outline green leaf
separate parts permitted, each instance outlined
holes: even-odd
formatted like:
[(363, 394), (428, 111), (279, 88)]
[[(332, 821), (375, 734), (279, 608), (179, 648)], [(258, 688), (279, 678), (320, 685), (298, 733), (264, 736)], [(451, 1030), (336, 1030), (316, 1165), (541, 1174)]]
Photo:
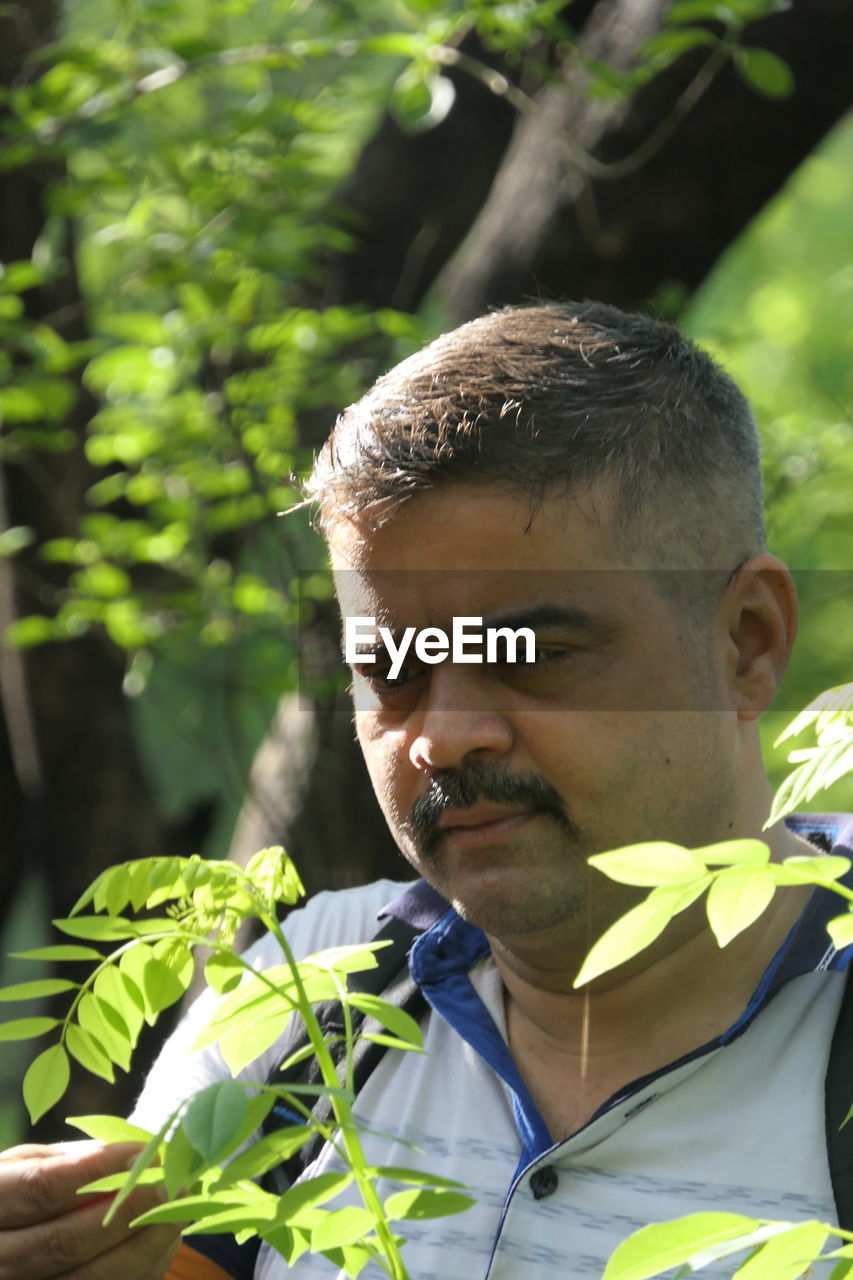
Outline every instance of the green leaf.
[(255, 1015), (249, 1025), (239, 1021), (220, 1035), (219, 1044), (220, 1052), (232, 1075), (236, 1075), (273, 1045), (281, 1035), (286, 1024), (287, 1006), (280, 1003), (273, 997), (264, 1007), (264, 1011)]
[(246, 877), (271, 901), (276, 901), (291, 905), (304, 896), (305, 890), (298, 873), (292, 861), (281, 846), (272, 846), (260, 851), (251, 858), (246, 868)]
[(16, 984), (5, 988), (0, 988), (0, 1002), (12, 1002), (22, 1000), (38, 999), (71, 990), (78, 989), (78, 984), (63, 979), (45, 979)]
[(143, 994), (146, 1020), (153, 1026), (158, 1014), (178, 1001), (183, 997), (187, 985), (175, 971), (152, 953), (147, 958), (143, 973)]
[(853, 733), (825, 748), (815, 748), (809, 759), (789, 774), (775, 795), (770, 815), (765, 826), (770, 826), (792, 811), (809, 802), (822, 790), (827, 788), (853, 769)]
[(149, 1225), (157, 1223), (179, 1222), (196, 1219), (204, 1230), (212, 1230), (212, 1219), (220, 1220), (227, 1213), (229, 1217), (240, 1216), (245, 1220), (271, 1221), (276, 1212), (277, 1198), (259, 1188), (235, 1188), (224, 1192), (208, 1192), (202, 1195), (186, 1196), (172, 1203), (156, 1207), (135, 1221), (135, 1225)]
[(115, 1076), (109, 1057), (101, 1045), (90, 1032), (78, 1025), (72, 1023), (66, 1028), (65, 1043), (69, 1053), (89, 1072), (113, 1084)]
[(834, 918), (827, 925), (827, 931), (835, 948), (840, 951), (853, 943), (853, 910)]
[(398, 1192), (388, 1197), (385, 1203), (385, 1211), (389, 1218), (419, 1220), (440, 1217), (461, 1212), (473, 1206), (476, 1202), (473, 1198), (455, 1191), (440, 1189), (415, 1188)]
[(215, 1185), (219, 1187), (237, 1181), (255, 1178), (288, 1159), (312, 1137), (313, 1131), (309, 1125), (294, 1125), (262, 1137), (247, 1150), (230, 1161)]
[(358, 944), (345, 946), (331, 947), (305, 957), (300, 963), (300, 967), (304, 965), (344, 975), (373, 969), (377, 967), (376, 951), (384, 949), (390, 944), (384, 941), (374, 944)]
[(761, 1225), (758, 1221), (730, 1213), (696, 1213), (668, 1222), (655, 1224), (642, 1228), (630, 1236), (617, 1247), (609, 1258), (602, 1280), (646, 1280), (674, 1267), (690, 1263), (691, 1258), (712, 1246), (730, 1242), (746, 1236)]
[(311, 1248), (313, 1252), (321, 1252), (356, 1242), (371, 1231), (376, 1225), (376, 1216), (366, 1208), (351, 1206), (328, 1213), (311, 1232)]
[(351, 1184), (354, 1178), (353, 1173), (342, 1172), (338, 1173), (325, 1173), (298, 1183), (286, 1191), (279, 1199), (275, 1220), (277, 1224), (288, 1223), (297, 1218), (302, 1211), (327, 1202)]
[(205, 966), (204, 973), (207, 984), (218, 994), (223, 995), (235, 989), (239, 984), (245, 972), (245, 965), (236, 956), (227, 953), (216, 954), (210, 957)]
[(707, 912), (709, 923), (720, 946), (724, 947), (736, 936), (756, 921), (770, 903), (776, 891), (776, 882), (770, 867), (733, 867), (718, 873), (707, 894)]
[(576, 988), (623, 964), (650, 945), (664, 930), (672, 918), (699, 897), (713, 879), (708, 875), (688, 886), (674, 886), (654, 889), (643, 902), (616, 921), (591, 948), (573, 984)]
[(464, 1184), (454, 1180), (415, 1170), (397, 1166), (375, 1166), (368, 1170), (374, 1177), (407, 1184), (457, 1190), (465, 1190)]
[(53, 920), (52, 923), (62, 932), (72, 937), (90, 940), (107, 941), (125, 940), (136, 937), (139, 931), (137, 924), (125, 918), (107, 916), (79, 916), (74, 918)]
[(795, 856), (784, 859), (777, 869), (783, 873), (785, 878), (780, 878), (780, 883), (811, 883), (819, 885), (830, 885), (849, 872), (851, 864), (849, 859), (838, 856)]
[(51, 961), (81, 961), (94, 960), (98, 962), (103, 960), (103, 955), (95, 949), (71, 944), (64, 945), (60, 944), (47, 946), (28, 951), (10, 953), (13, 958)]
[(705, 863), (712, 866), (726, 865), (739, 866), (759, 866), (767, 863), (770, 858), (770, 847), (765, 841), (754, 839), (735, 839), (714, 844), (695, 850), (696, 855)]
[(363, 993), (347, 993), (346, 998), (347, 1003), (360, 1010), (386, 1027), (402, 1040), (418, 1048), (422, 1048), (423, 1038), (422, 1030), (414, 1018), (403, 1010), (380, 997)]
[(233, 1080), (226, 1080), (209, 1087), (192, 1099), (182, 1119), (182, 1126), (190, 1142), (206, 1161), (213, 1163), (228, 1149), (234, 1136), (241, 1128), (247, 1112), (247, 1098), (245, 1090)]
[(60, 1100), (67, 1088), (70, 1076), (68, 1055), (62, 1045), (56, 1044), (45, 1050), (30, 1064), (23, 1081), (23, 1097), (33, 1125), (53, 1106)]
[(60, 1020), (49, 1017), (34, 1017), (23, 1019), (18, 1019), (0, 1024), (0, 1042), (14, 1041), (31, 1039), (41, 1035), (60, 1025)]
[[(275, 1211), (275, 1200), (272, 1204), (260, 1206), (250, 1212), (245, 1205), (239, 1205), (206, 1217), (202, 1222), (194, 1224), (184, 1230), (183, 1235), (219, 1233), (235, 1234), (251, 1226), (256, 1232), (274, 1219)], [(149, 1215), (145, 1215), (139, 1222), (144, 1223)]]
[(157, 1133), (152, 1136), (127, 1173), (111, 1175), (84, 1189), (110, 1190), (114, 1189), (118, 1191), (105, 1216), (104, 1225), (108, 1225), (136, 1185), (143, 1183), (161, 1183), (165, 1178), (161, 1167), (151, 1167), (158, 1155), (166, 1134), (172, 1127), (177, 1115), (176, 1110), (166, 1120)]
[(125, 1025), (131, 1046), (135, 1046), (144, 1022), (144, 1000), (139, 988), (130, 975), (124, 971), (123, 964), (126, 957), (136, 952), (136, 946), (124, 953), (118, 967), (113, 964), (103, 970), (95, 981), (94, 990), (100, 999), (117, 1011)]
[(149, 909), (153, 908), (168, 900), (184, 896), (183, 872), (185, 860), (177, 857), (153, 859), (149, 875), (149, 894), (144, 905)]
[(662, 842), (648, 842), (593, 856), (588, 859), (589, 864), (617, 883), (646, 887), (682, 884), (694, 881), (706, 873), (705, 863), (691, 851), (678, 845)]
[(408, 1052), (421, 1053), (425, 1052), (423, 1048), (389, 1035), (381, 1033), (361, 1032), (360, 1038), (383, 1046), (386, 1048), (390, 1048)]
[(819, 1255), (829, 1234), (828, 1229), (818, 1222), (811, 1221), (798, 1224), (774, 1236), (760, 1247), (734, 1274), (741, 1280), (796, 1280), (810, 1269), (813, 1262)]
[(795, 81), (790, 66), (778, 56), (764, 48), (740, 46), (735, 52), (735, 63), (743, 79), (753, 87), (766, 96), (779, 99), (789, 97), (795, 89)]
[(146, 1145), (153, 1136), (150, 1132), (121, 1118), (107, 1115), (90, 1115), (88, 1116), (67, 1117), (66, 1123), (78, 1129), (91, 1138), (107, 1143), (139, 1142)]
[[(120, 1171), (100, 1178), (91, 1182), (80, 1188), (79, 1194), (97, 1194), (109, 1192), (118, 1192), (124, 1199), (129, 1193), (128, 1185), (133, 1171), (128, 1172)], [(163, 1183), (162, 1169), (158, 1167), (151, 1167), (145, 1166), (134, 1179), (133, 1185), (159, 1185)], [(113, 1206), (110, 1206), (109, 1214), (113, 1214)]]
[(168, 1193), (173, 1197), (193, 1186), (199, 1175), (206, 1166), (206, 1162), (190, 1141), (182, 1125), (180, 1124), (168, 1140), (162, 1162), (165, 1183)]
[(799, 734), (822, 716), (828, 713), (842, 723), (846, 722), (848, 715), (853, 709), (853, 683), (833, 687), (824, 691), (803, 710), (795, 718), (775, 740), (774, 745), (779, 746), (783, 742)]
[(91, 991), (83, 996), (77, 1007), (76, 1014), (79, 1025), (94, 1038), (110, 1059), (126, 1071), (130, 1065), (132, 1046), (131, 1034), (126, 1022), (110, 1003)]

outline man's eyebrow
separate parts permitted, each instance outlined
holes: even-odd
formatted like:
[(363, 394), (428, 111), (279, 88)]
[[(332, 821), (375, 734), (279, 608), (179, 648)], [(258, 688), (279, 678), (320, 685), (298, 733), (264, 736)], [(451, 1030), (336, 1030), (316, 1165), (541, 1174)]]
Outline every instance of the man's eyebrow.
[(594, 637), (612, 636), (618, 629), (618, 623), (596, 617), (578, 606), (549, 603), (540, 603), (511, 612), (484, 617), (484, 628), (508, 628), (514, 631), (525, 626), (533, 630), (559, 627)]

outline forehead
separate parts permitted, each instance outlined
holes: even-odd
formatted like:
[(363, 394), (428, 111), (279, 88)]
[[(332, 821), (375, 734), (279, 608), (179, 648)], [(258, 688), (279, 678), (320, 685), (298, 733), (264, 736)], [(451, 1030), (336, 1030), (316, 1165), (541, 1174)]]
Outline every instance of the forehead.
[(550, 599), (564, 602), (575, 599), (586, 608), (620, 598), (624, 609), (641, 586), (638, 576), (615, 549), (607, 496), (545, 498), (536, 505), (526, 496), (459, 484), (416, 496), (378, 529), (366, 517), (357, 522), (341, 521), (331, 528), (329, 542), (337, 589), (343, 612), (387, 616), (389, 623), (417, 609), (424, 621), (438, 622), (453, 614), (485, 614)]
[(465, 570), (487, 570), (500, 566), (519, 570), (628, 568), (615, 549), (613, 505), (609, 492), (601, 488), (580, 495), (550, 496), (538, 500), (525, 493), (512, 493), (500, 488), (450, 484), (415, 496), (400, 506), (390, 519), (379, 521), (368, 511), (360, 520), (342, 519), (333, 524), (327, 535), (334, 570), (404, 570), (438, 568)]

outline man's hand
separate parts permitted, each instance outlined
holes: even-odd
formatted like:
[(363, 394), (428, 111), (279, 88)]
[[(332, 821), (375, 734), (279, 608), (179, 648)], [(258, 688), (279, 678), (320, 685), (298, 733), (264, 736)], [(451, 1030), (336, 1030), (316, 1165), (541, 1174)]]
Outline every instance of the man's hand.
[(179, 1246), (179, 1228), (171, 1225), (130, 1230), (129, 1222), (159, 1202), (156, 1188), (140, 1187), (133, 1192), (107, 1227), (102, 1224), (108, 1204), (104, 1197), (87, 1203), (76, 1191), (93, 1180), (128, 1168), (142, 1147), (128, 1143), (105, 1146), (97, 1142), (85, 1141), (54, 1146), (23, 1145), (0, 1154), (0, 1280), (47, 1280), (61, 1276), (73, 1280), (161, 1280)]

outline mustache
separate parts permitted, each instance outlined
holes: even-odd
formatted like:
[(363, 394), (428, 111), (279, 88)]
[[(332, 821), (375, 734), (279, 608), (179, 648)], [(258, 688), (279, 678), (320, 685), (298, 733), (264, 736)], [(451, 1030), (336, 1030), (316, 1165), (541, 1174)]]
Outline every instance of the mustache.
[(479, 803), (505, 804), (548, 815), (555, 819), (565, 835), (578, 839), (580, 833), (568, 813), (563, 799), (552, 785), (539, 775), (513, 773), (501, 767), (480, 762), (474, 763), (462, 770), (438, 770), (430, 778), (426, 792), (412, 804), (409, 819), (409, 831), (421, 852), (428, 857), (433, 854), (443, 834), (437, 824), (447, 810), (466, 810)]

